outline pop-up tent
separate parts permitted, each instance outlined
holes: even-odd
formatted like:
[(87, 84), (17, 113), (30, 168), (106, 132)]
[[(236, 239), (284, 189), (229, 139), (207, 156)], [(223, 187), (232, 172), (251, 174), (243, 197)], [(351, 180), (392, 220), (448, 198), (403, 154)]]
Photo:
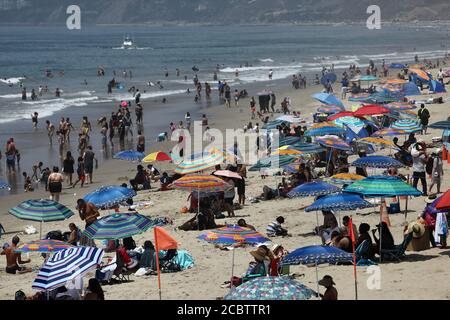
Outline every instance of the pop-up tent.
[(416, 84), (412, 82), (409, 82), (403, 85), (403, 94), (406, 96), (410, 96), (421, 95), (421, 92)]
[(438, 93), (446, 92), (446, 90), (444, 86), (441, 82), (435, 80), (431, 80), (429, 87), (429, 89), (431, 92)]

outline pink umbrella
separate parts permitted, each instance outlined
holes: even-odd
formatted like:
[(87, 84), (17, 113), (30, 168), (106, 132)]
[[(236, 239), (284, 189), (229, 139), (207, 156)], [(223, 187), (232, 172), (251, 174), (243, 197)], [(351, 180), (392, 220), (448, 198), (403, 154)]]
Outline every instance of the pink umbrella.
[(128, 105), (129, 104), (125, 101), (122, 101), (121, 104), (122, 107), (127, 107)]
[(229, 178), (242, 179), (242, 178), (238, 173), (230, 171), (231, 170), (218, 170), (214, 172), (213, 171), (213, 175), (218, 176), (227, 177)]

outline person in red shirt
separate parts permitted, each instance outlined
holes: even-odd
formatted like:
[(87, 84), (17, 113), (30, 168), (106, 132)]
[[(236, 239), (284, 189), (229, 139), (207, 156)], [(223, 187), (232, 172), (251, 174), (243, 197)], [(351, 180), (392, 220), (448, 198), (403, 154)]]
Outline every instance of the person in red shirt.
[(270, 268), (270, 275), (273, 276), (280, 276), (281, 274), (280, 262), (282, 258), (288, 254), (288, 253), (284, 248), (283, 246), (275, 244), (272, 249), (272, 252), (274, 257), (271, 261)]

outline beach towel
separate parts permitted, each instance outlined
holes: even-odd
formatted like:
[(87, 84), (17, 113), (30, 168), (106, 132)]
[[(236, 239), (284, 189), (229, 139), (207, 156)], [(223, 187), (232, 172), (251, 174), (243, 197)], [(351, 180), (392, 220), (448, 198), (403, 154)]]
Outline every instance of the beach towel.
[(434, 235), (435, 239), (435, 243), (440, 243), (440, 236), (444, 235), (446, 237), (448, 233), (448, 228), (446, 214), (442, 212), (438, 212), (436, 215), (435, 229), (435, 233)]
[[(170, 262), (176, 264), (180, 266), (181, 270), (185, 270), (194, 266), (194, 259), (190, 253), (185, 250), (178, 250), (176, 255), (175, 256)], [(162, 258), (163, 257), (167, 254), (167, 251), (160, 250), (158, 255)]]

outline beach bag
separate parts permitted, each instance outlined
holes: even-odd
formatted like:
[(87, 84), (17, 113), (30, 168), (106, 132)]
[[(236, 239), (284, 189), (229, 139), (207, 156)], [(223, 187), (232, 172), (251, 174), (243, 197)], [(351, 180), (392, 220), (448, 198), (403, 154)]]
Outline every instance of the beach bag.
[(426, 173), (430, 175), (432, 174), (434, 159), (434, 157), (429, 157), (426, 163)]

